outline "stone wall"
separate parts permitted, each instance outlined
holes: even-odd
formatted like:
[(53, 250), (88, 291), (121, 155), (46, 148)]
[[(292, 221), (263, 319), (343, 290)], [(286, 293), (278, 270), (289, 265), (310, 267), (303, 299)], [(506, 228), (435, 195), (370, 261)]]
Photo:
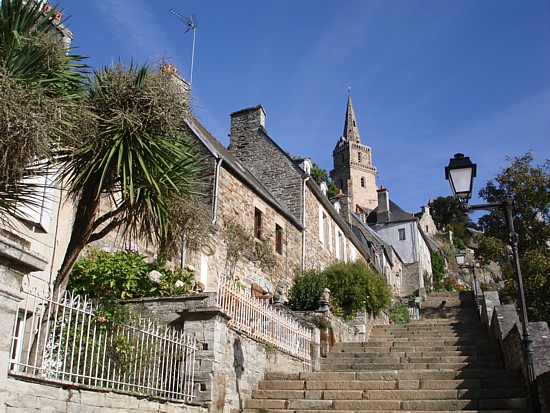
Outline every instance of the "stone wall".
[[(134, 300), (132, 304), (141, 306), (146, 316), (154, 316), (174, 327), (183, 329), (188, 333), (195, 333), (202, 347), (197, 356), (197, 368), (195, 372), (197, 401), (209, 406), (209, 412), (234, 413), (243, 408), (244, 400), (250, 397), (253, 390), (258, 388), (258, 382), (264, 378), (266, 373), (277, 372), (299, 372), (309, 369), (302, 361), (277, 350), (272, 346), (261, 343), (228, 327), (229, 317), (217, 307), (215, 294), (197, 294), (178, 298)], [(318, 354), (317, 348), (313, 354)]]
[[(211, 244), (212, 254), (207, 258), (208, 266), (208, 291), (216, 291), (218, 274), (231, 275), (238, 275), (242, 283), (246, 285), (257, 283), (273, 292), (280, 280), (290, 286), (296, 271), (301, 266), (301, 230), (273, 207), (266, 202), (222, 165), (219, 186), (218, 230)], [(275, 258), (275, 265), (271, 268), (262, 268), (259, 264), (248, 259), (245, 253), (236, 264), (236, 268), (229, 268), (226, 254), (225, 227), (226, 222), (230, 220), (242, 226), (248, 235), (253, 236), (254, 228), (254, 216), (256, 207), (262, 212), (262, 235), (265, 239)], [(283, 236), (282, 249), (282, 254), (277, 253), (275, 249), (275, 229), (277, 224), (281, 227)], [(194, 261), (201, 262), (197, 256)]]
[(537, 378), (538, 384), (538, 389), (540, 402), (541, 412), (544, 413), (550, 413), (550, 372), (546, 372)]
[(9, 394), (7, 394), (7, 383), (8, 367), (10, 356), (10, 352), (11, 340), (18, 303), (22, 298), (20, 292), (23, 276), (30, 272), (44, 270), (46, 267), (46, 259), (40, 256), (29, 249), (30, 243), (19, 237), (6, 231), (2, 230), (0, 233), (0, 413), (5, 412), (5, 401)]
[[(486, 293), (488, 304), (483, 296), (481, 315), (482, 320), (491, 320), (489, 327), (490, 333), (499, 343), (502, 351), (505, 366), (509, 369), (514, 369), (522, 371), (525, 381), (528, 382), (527, 365), (524, 351), (522, 326), (517, 314), (516, 309), (513, 305), (496, 305), (498, 298), (492, 293)], [(531, 387), (530, 391), (538, 397), (543, 412), (550, 412), (548, 404), (548, 397), (550, 386), (549, 374), (550, 370), (550, 331), (546, 322), (529, 322), (529, 330), (532, 341), (534, 371), (536, 380)]]
[[(306, 230), (305, 253), (305, 269), (322, 269), (339, 259), (343, 261), (352, 261), (361, 258), (361, 254), (346, 235), (343, 229), (330, 213), (321, 203), (314, 192), (308, 188), (306, 191), (306, 215), (305, 224)], [(322, 224), (324, 229), (319, 229)]]
[(403, 271), (401, 289), (401, 296), (405, 297), (409, 295), (414, 294), (419, 290), (420, 266), (420, 262), (416, 262), (411, 264), (403, 264)]
[(198, 405), (189, 405), (182, 403), (156, 401), (124, 394), (76, 388), (64, 388), (43, 383), (28, 382), (9, 378), (7, 382), (7, 397), (5, 401), (5, 413), (32, 413), (45, 411), (55, 413), (86, 413), (107, 411), (111, 413), (152, 412), (179, 413), (207, 413), (207, 409)]

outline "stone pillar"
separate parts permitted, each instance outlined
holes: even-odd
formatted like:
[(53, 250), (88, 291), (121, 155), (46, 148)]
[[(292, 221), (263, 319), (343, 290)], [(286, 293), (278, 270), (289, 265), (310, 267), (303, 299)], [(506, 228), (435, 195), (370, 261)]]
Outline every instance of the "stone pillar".
[(13, 331), (15, 316), (18, 304), (23, 297), (20, 292), (23, 276), (31, 272), (46, 269), (47, 262), (44, 258), (34, 253), (29, 249), (30, 245), (26, 240), (4, 231), (0, 234), (0, 413), (5, 412), (5, 402), (7, 387), (8, 364), (10, 356), (10, 352), (11, 336)]

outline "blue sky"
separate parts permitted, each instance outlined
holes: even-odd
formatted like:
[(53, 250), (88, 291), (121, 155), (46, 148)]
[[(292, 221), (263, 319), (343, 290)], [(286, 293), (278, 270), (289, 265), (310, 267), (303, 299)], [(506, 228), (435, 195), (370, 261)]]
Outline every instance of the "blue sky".
[(192, 33), (185, 34), (186, 26), (168, 11), (173, 8), (186, 17), (194, 15), (197, 24), (193, 87), (197, 116), (217, 139), (228, 145), (229, 113), (262, 103), (267, 111), (266, 129), (280, 146), (293, 154), (310, 157), (326, 170), (332, 169), (332, 151), (342, 132), (349, 84), (363, 144), (372, 147), (374, 164), (378, 169), (378, 184), (388, 188), (392, 199), (404, 209), (415, 212), (431, 198), (451, 193), (444, 176), (444, 167), (455, 152), (466, 153), (478, 166), (477, 191), (506, 164), (505, 156), (519, 156), (532, 149), (539, 164), (550, 156), (550, 1), (544, 0), (245, 0), (63, 0), (60, 5), (70, 17), (68, 24), (74, 34), (73, 44), (79, 53), (90, 57), (87, 64), (97, 67), (119, 61), (155, 62), (168, 57), (188, 79), (191, 59)]

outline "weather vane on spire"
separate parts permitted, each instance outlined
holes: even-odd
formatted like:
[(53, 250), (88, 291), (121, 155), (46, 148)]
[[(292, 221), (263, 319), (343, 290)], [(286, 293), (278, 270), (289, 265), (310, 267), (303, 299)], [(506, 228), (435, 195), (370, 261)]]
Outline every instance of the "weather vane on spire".
[(170, 9), (170, 12), (175, 16), (186, 24), (189, 28), (184, 32), (186, 33), (193, 31), (192, 51), (190, 71), (189, 87), (191, 88), (192, 84), (193, 76), (194, 56), (195, 52), (196, 30), (197, 25), (196, 24), (196, 17), (194, 21), (193, 17), (186, 18), (184, 17), (174, 9)]
[(348, 84), (348, 95), (352, 94), (351, 93), (351, 86), (349, 82)]

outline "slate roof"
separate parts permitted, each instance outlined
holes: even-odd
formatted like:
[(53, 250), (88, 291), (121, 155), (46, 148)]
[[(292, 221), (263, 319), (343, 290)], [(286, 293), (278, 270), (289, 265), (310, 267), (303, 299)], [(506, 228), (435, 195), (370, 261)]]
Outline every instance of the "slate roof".
[(273, 196), (269, 190), (247, 169), (212, 135), (204, 127), (196, 118), (190, 116), (185, 120), (190, 129), (212, 154), (215, 158), (223, 160), (222, 166), (229, 169), (236, 174), (239, 178), (262, 198), (262, 199), (288, 219), (290, 222), (302, 231), (303, 227), (293, 214)]
[[(401, 208), (390, 199), (389, 201), (390, 217), (390, 222), (399, 222), (404, 221), (417, 220), (414, 214), (406, 211)], [(370, 212), (367, 218), (367, 224), (378, 224), (377, 217), (377, 212), (379, 208), (378, 206)]]

